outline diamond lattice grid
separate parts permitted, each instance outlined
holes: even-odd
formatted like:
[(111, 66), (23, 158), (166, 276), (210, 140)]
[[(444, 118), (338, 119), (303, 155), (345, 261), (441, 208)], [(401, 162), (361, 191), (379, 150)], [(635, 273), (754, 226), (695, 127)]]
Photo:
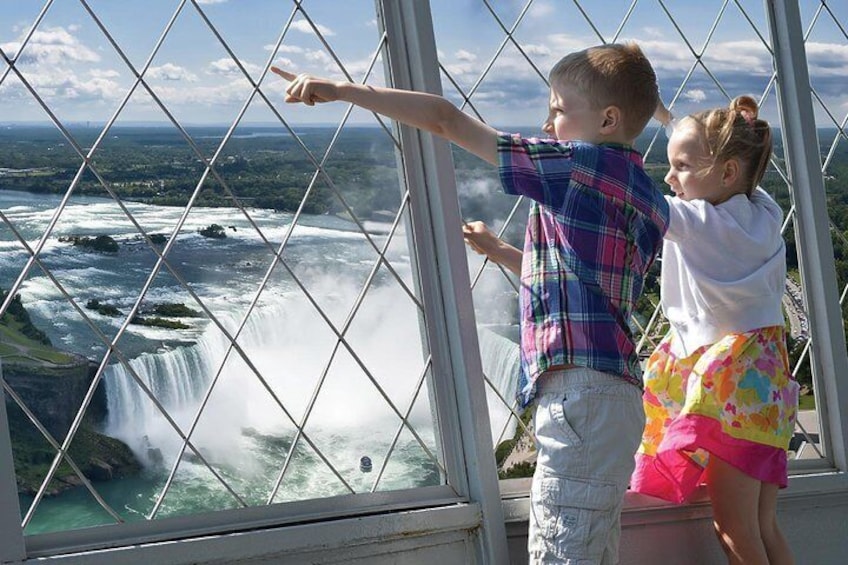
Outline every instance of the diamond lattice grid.
[[(725, 106), (734, 95), (749, 94), (757, 99), (763, 116), (779, 128), (775, 77), (765, 10), (761, 2), (747, 1), (690, 3), (677, 1), (581, 2), (545, 2), (501, 3), (484, 1), (463, 5), (464, 15), (478, 32), (471, 39), (452, 30), (452, 20), (438, 4), (433, 6), (443, 85), (446, 95), (472, 114), (501, 129), (537, 136), (547, 105), (547, 72), (558, 58), (571, 51), (606, 42), (636, 40), (656, 66), (662, 98), (677, 116), (712, 106)], [(516, 475), (533, 471), (515, 464), (527, 460), (526, 448), (513, 449), (512, 441), (524, 437), (524, 447), (530, 445), (526, 413), (523, 422), (514, 400), (514, 383), (498, 372), (515, 368), (486, 364), (491, 352), (490, 328), (497, 328), (515, 338), (517, 281), (510, 273), (478, 257), (469, 256), (490, 410), (499, 417), (492, 430), (496, 443), (504, 441), (499, 460), (502, 472), (512, 466)], [(485, 220), (504, 240), (521, 247), (526, 204), (501, 195), (494, 172), (458, 150), (455, 154), (460, 202), (465, 220)], [(826, 98), (834, 105), (832, 92), (820, 97), (816, 92), (817, 79), (829, 84), (836, 79), (834, 56), (845, 43), (844, 10), (824, 1), (805, 6), (810, 13), (806, 25), (813, 98), (820, 103), (820, 123), (833, 123), (830, 149), (823, 153), (824, 170), (845, 134), (845, 113), (827, 109)], [(778, 141), (762, 186), (777, 198), (786, 213), (785, 236), (789, 250), (790, 270), (784, 303), (790, 332), (793, 373), (813, 389), (806, 358), (810, 351), (805, 309), (797, 270), (792, 270), (794, 239), (791, 185), (782, 146)], [(658, 266), (654, 267), (632, 323), (642, 355), (647, 356), (668, 329), (659, 305)], [(665, 135), (654, 121), (637, 142), (650, 173), (661, 186), (666, 169)], [(815, 411), (804, 411), (791, 446), (796, 458), (823, 458)], [(817, 19), (831, 27), (827, 40), (812, 42)], [(834, 229), (838, 255), (846, 239), (841, 229)]]
[[(414, 285), (408, 224), (408, 199), (398, 188), (397, 142), (385, 120), (336, 104), (322, 117), (334, 127), (301, 127), (307, 113), (281, 104), (283, 84), (267, 72), (270, 64), (373, 84), (385, 41), (366, 16), (374, 4), (347, 5), (359, 43), (368, 28), (373, 42), (355, 59), (343, 60), (333, 43), (349, 45), (349, 38), (329, 26), (326, 6), (296, 2), (232, 22), (217, 6), (198, 2), (153, 2), (142, 11), (119, 9), (107, 2), (47, 2), (1, 40), (4, 62), (0, 94), (41, 110), (38, 118), (53, 125), (22, 141), (23, 129), (9, 128), (6, 142), (38, 146), (40, 134), (51, 136), (51, 162), (27, 148), (10, 168), (10, 177), (43, 176), (48, 194), (28, 211), (28, 197), (3, 201), (3, 240), (15, 251), (0, 285), (10, 291), (2, 312), (16, 311), (15, 295), (31, 310), (33, 327), (44, 326), (85, 363), (78, 399), (64, 427), (53, 431), (14, 378), (10, 359), (4, 355), (5, 389), (20, 413), (20, 439), (42, 444), (46, 467), (19, 466), (18, 473), (33, 472), (23, 520), (29, 534), (68, 527), (49, 518), (68, 498), (60, 492), (75, 481), (86, 487), (92, 519), (84, 526), (445, 482), (426, 388), (430, 364), (422, 328), (423, 307)], [(96, 77), (103, 98), (94, 114), (66, 102), (80, 76)], [(126, 460), (92, 467), (91, 443), (101, 429), (121, 440), (101, 454), (122, 453)], [(145, 484), (91, 482), (98, 472), (131, 472), (136, 462), (145, 467)], [(64, 88), (46, 75), (46, 66), (62, 53), (71, 59)], [(23, 341), (24, 365), (59, 348)], [(202, 107), (213, 108), (214, 125), (196, 124)], [(375, 472), (367, 475), (359, 456), (370, 456)], [(130, 34), (127, 17), (139, 28)]]

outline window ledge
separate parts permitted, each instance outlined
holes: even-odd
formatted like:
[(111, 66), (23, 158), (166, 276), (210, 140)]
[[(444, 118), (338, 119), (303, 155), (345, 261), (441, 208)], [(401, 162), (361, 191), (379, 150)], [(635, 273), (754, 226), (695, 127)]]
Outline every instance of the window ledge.
[(461, 503), (449, 506), (349, 518), (310, 524), (294, 525), (217, 535), (189, 538), (61, 555), (43, 556), (40, 561), (47, 563), (78, 563), (82, 560), (89, 565), (113, 565), (145, 562), (149, 563), (192, 564), (207, 562), (232, 563), (253, 560), (260, 562), (298, 562), (298, 555), (311, 562), (311, 556), (318, 555), (325, 557), (335, 553), (348, 558), (360, 551), (364, 557), (376, 555), (374, 550), (402, 552), (441, 543), (467, 544), (468, 533), (480, 527), (481, 511), (478, 504)]
[[(621, 525), (645, 525), (673, 521), (705, 519), (711, 516), (711, 509), (705, 487), (701, 487), (691, 502), (678, 505), (652, 497), (633, 492), (626, 493)], [(788, 487), (779, 492), (779, 501), (781, 505), (801, 506), (842, 505), (848, 504), (848, 473), (834, 470), (827, 470), (794, 475), (790, 476)], [(522, 496), (515, 496), (519, 484), (514, 484), (504, 493), (503, 506), (504, 517), (507, 524), (527, 522), (529, 514), (529, 498), (526, 494)], [(526, 484), (525, 493), (529, 492), (529, 479), (520, 481), (522, 485)]]

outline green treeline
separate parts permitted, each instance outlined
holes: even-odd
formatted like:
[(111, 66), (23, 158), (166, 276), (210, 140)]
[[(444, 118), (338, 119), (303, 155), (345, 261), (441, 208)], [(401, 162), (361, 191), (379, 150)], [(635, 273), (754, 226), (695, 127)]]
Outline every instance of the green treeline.
[[(220, 128), (189, 128), (190, 143), (175, 129), (152, 127), (115, 127), (104, 138), (91, 160), (94, 171), (86, 167), (74, 192), (78, 195), (109, 196), (104, 184), (122, 199), (159, 205), (185, 206), (203, 178), (195, 205), (232, 207), (237, 199), (244, 206), (295, 212), (306, 194), (303, 211), (310, 214), (339, 213), (349, 207), (366, 217), (369, 210), (397, 210), (400, 200), (396, 160), (392, 144), (384, 130), (373, 128), (348, 128), (334, 141), (334, 147), (319, 174), (317, 164), (323, 160), (334, 133), (333, 128), (313, 128), (298, 132), (300, 142), (287, 134), (283, 128), (261, 128), (237, 133), (226, 143), (216, 159), (214, 171), (202, 177), (208, 163), (214, 156), (225, 132)], [(0, 188), (50, 194), (64, 193), (80, 170), (82, 159), (60, 132), (51, 127), (13, 127), (0, 130)], [(100, 130), (79, 128), (70, 130), (77, 144), (87, 152)]]

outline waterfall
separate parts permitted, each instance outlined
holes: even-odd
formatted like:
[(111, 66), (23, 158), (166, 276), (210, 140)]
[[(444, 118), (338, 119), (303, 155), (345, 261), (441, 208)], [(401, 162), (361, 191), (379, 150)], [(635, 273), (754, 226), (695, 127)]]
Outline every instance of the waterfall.
[[(216, 372), (220, 374), (192, 436), (192, 443), (209, 451), (225, 452), (241, 449), (242, 432), (248, 428), (270, 433), (280, 422), (280, 409), (241, 356), (233, 347), (225, 361), (224, 356), (230, 347), (230, 341), (215, 324), (210, 321), (196, 342), (141, 355), (129, 361), (129, 365), (183, 432), (187, 433)], [(106, 433), (125, 441), (146, 464), (163, 456), (167, 461), (179, 448), (183, 440), (121, 362), (110, 366), (105, 375), (108, 409)], [(283, 348), (297, 356), (303, 356), (304, 344), (282, 330), (280, 321), (286, 315), (282, 304), (255, 308), (236, 341), (272, 389), (286, 389), (286, 407), (296, 410), (302, 408), (307, 391), (302, 383), (296, 383), (295, 375), (302, 374), (304, 365), (293, 362), (283, 369), (275, 357), (283, 358)], [(235, 313), (219, 312), (216, 317), (231, 336), (235, 333), (240, 319)], [(314, 329), (305, 331), (306, 335), (318, 335)]]
[[(520, 368), (520, 357), (517, 328), (508, 325), (478, 327), (478, 335), (483, 373), (505, 401), (512, 407), (515, 400)], [(489, 384), (485, 384), (494, 444), (512, 438), (517, 425), (515, 418)]]
[[(373, 288), (343, 338), (356, 351), (357, 359), (338, 343), (338, 336), (316, 312), (314, 307), (294, 294), (272, 297), (254, 309), (237, 341), (250, 364), (234, 349), (223, 362), (231, 342), (211, 321), (194, 344), (141, 355), (128, 363), (180, 428), (187, 434), (215, 375), (220, 373), (190, 439), (195, 447), (214, 458), (241, 464), (251, 458), (250, 445), (257, 437), (292, 438), (320, 382), (321, 387), (310, 410), (306, 432), (324, 448), (339, 453), (365, 441), (366, 452), (345, 454), (345, 458), (357, 463), (362, 455), (370, 455), (377, 465), (376, 453), (385, 452), (401, 419), (385, 401), (384, 393), (401, 412), (409, 405), (424, 359), (415, 304), (404, 298), (400, 287)], [(111, 365), (104, 376), (109, 413), (105, 432), (126, 442), (146, 464), (157, 459), (171, 460), (183, 444), (180, 436), (121, 363)], [(427, 394), (419, 395), (408, 420), (428, 445), (435, 447), (432, 417)], [(333, 278), (334, 294), (324, 293), (322, 308), (342, 316), (357, 293)], [(232, 336), (244, 312), (215, 314)]]
[[(182, 430), (186, 430), (191, 424), (195, 411), (211, 380), (226, 346), (222, 333), (207, 330), (194, 344), (186, 344), (153, 353), (144, 353), (128, 362), (132, 370), (147, 387)], [(115, 363), (108, 368), (104, 376), (106, 385), (108, 413), (106, 424), (106, 434), (122, 439), (147, 464), (159, 459), (163, 450), (170, 452), (179, 449), (180, 439), (173, 427), (168, 424), (161, 412), (149, 398), (123, 363)]]
[[(292, 436), (294, 427), (250, 368), (234, 349), (224, 364), (223, 359), (230, 340), (211, 322), (195, 343), (153, 353), (144, 353), (128, 363), (185, 434), (188, 430), (215, 375), (223, 363), (217, 383), (192, 436), (192, 443), (204, 452), (215, 452), (225, 459), (245, 451), (245, 435)], [(289, 299), (254, 309), (237, 342), (295, 420), (302, 416), (337, 338), (325, 324), (307, 311), (310, 307)], [(389, 437), (398, 419), (350, 356), (342, 350), (335, 359), (310, 416), (310, 433), (342, 438), (368, 437), (373, 446), (385, 432)], [(395, 293), (374, 297), (379, 305), (371, 315), (367, 311), (359, 332), (350, 331), (347, 338), (399, 410), (407, 404), (423, 357), (419, 348), (407, 344), (419, 343), (417, 318), (406, 317), (406, 322), (396, 320), (399, 302)], [(109, 412), (105, 432), (126, 442), (146, 464), (169, 461), (182, 445), (182, 439), (121, 363), (115, 363), (105, 373)], [(518, 345), (503, 335), (509, 327), (480, 327), (480, 345), (484, 372), (508, 403), (514, 400), (519, 366)], [(515, 420), (487, 384), (487, 394), (494, 441), (513, 437)], [(433, 433), (429, 404), (420, 400), (409, 419), (426, 438)], [(218, 314), (220, 322), (232, 335), (241, 319), (235, 314)], [(401, 339), (406, 349), (387, 351), (387, 345)], [(379, 451), (372, 446), (369, 456)]]

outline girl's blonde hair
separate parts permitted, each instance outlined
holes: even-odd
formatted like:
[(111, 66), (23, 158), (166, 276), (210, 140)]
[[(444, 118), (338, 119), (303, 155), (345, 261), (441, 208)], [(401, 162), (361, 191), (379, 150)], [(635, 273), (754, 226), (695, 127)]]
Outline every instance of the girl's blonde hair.
[(700, 128), (704, 136), (707, 148), (712, 158), (712, 166), (735, 158), (741, 162), (746, 193), (749, 197), (754, 189), (762, 180), (772, 152), (772, 131), (768, 122), (758, 118), (758, 104), (752, 97), (744, 95), (733, 99), (727, 108), (720, 108), (700, 112), (689, 116)]

